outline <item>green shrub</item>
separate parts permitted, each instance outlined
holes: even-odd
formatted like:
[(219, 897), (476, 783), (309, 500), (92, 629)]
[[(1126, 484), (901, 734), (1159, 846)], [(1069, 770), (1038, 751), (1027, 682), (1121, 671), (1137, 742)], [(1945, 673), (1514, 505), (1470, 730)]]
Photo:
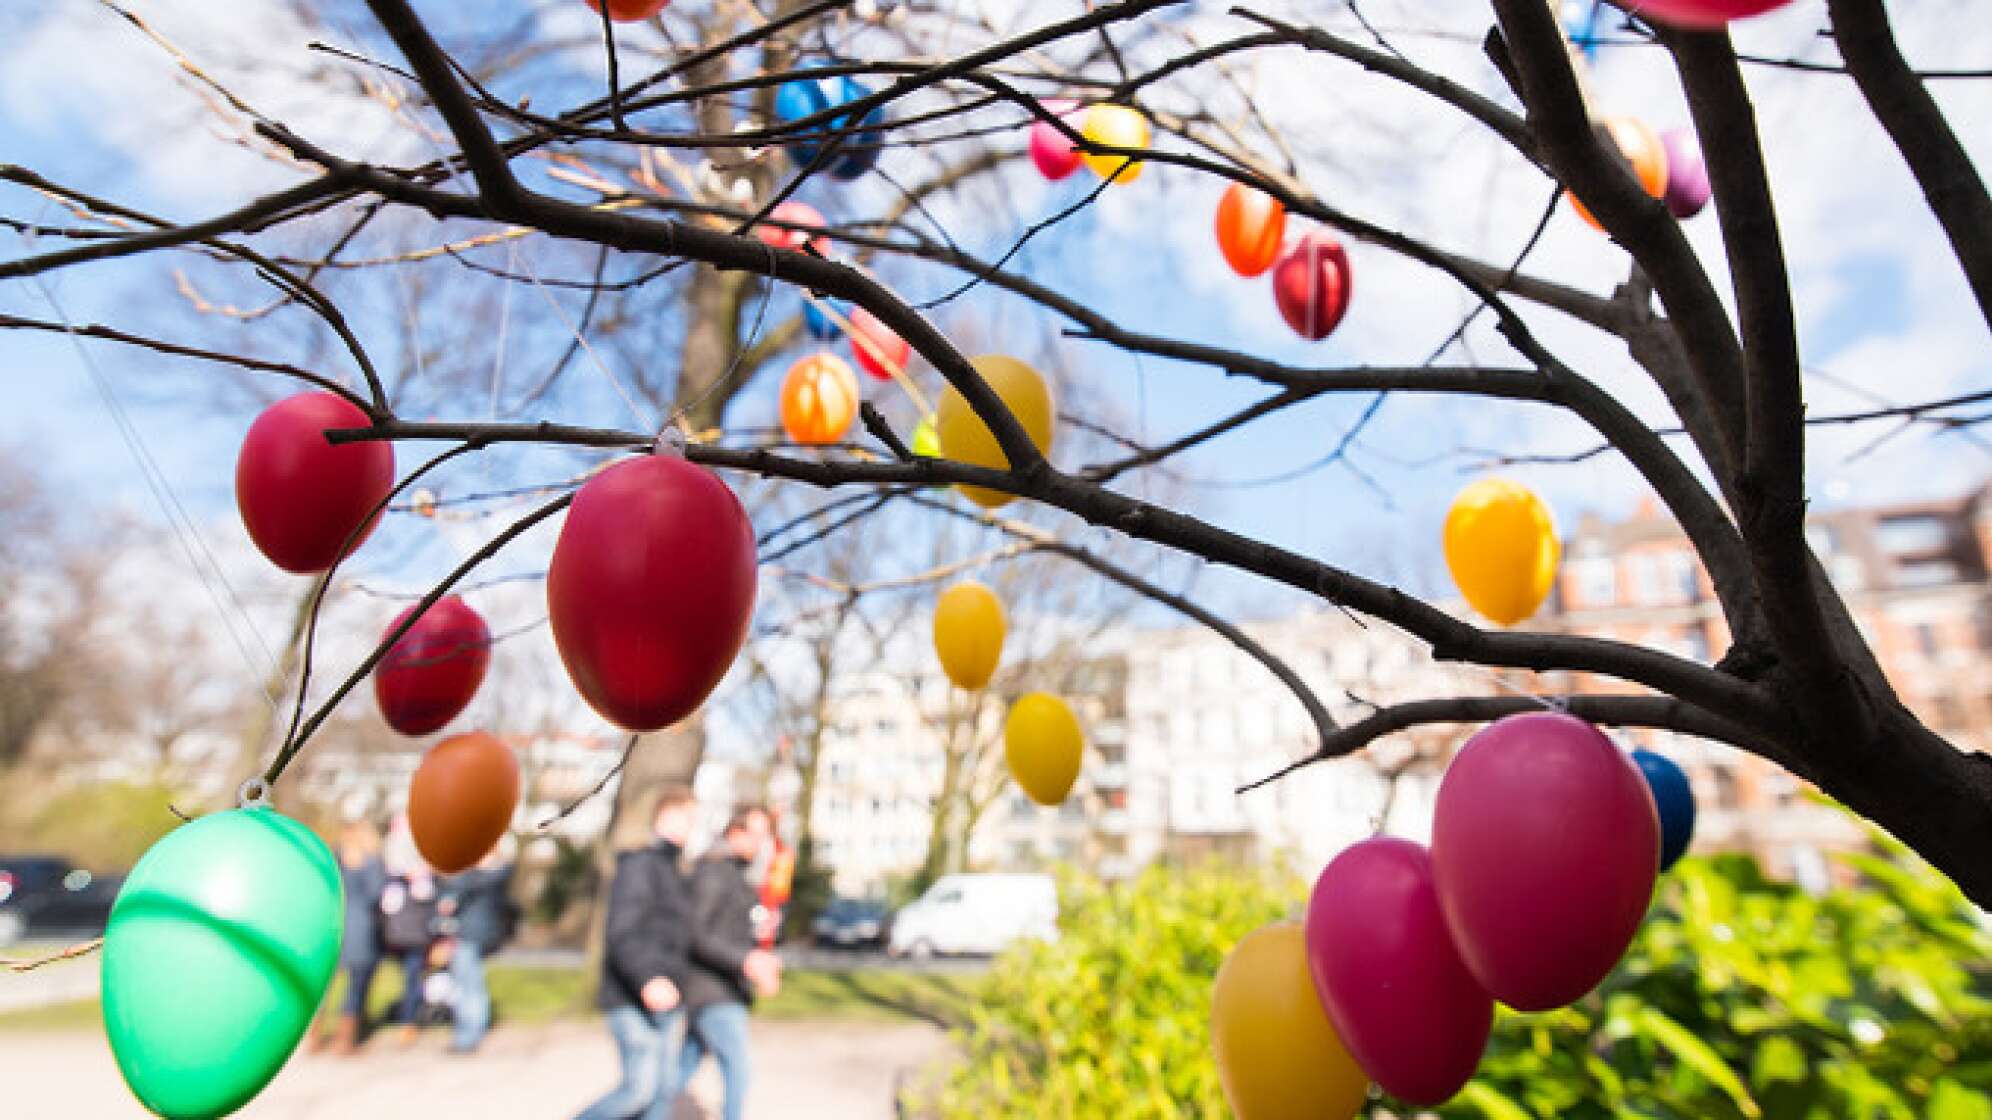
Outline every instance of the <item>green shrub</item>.
[(1207, 1021), (1211, 980), (1229, 947), (1255, 928), (1289, 914), (1303, 896), (1303, 885), (1291, 875), (1210, 865), (1187, 869), (1154, 866), (1129, 883), (1112, 886), (1068, 877), (1061, 892), (1061, 937), (1056, 944), (1025, 943), (1005, 953), (994, 965), (961, 1039), (966, 1056), (931, 1100), (916, 1103), (947, 1118), (1115, 1117), (1223, 1116), (1222, 1094), (1209, 1053)]
[[(1439, 1113), (1449, 1120), (1607, 1117), (1992, 1120), (1992, 937), (1953, 886), (1896, 847), (1883, 844), (1884, 855), (1848, 857), (1862, 884), (1816, 897), (1764, 879), (1753, 860), (1735, 856), (1685, 861), (1664, 879), (1654, 910), (1620, 968), (1595, 992), (1571, 1008), (1539, 1015), (1502, 1013), (1478, 1078)], [(1229, 946), (1259, 924), (1298, 912), (1305, 886), (1289, 879), (1208, 864), (1194, 869), (1152, 869), (1124, 887), (1069, 883), (1059, 944), (1016, 948), (996, 962), (979, 1011), (961, 1037), (963, 1057), (924, 1109), (941, 1117), (1217, 1117), (1226, 1115), (1209, 1050), (1207, 1022), (1211, 978)], [(1371, 1116), (1407, 1115), (1380, 1098)]]
[(1598, 991), (1572, 1008), (1539, 1016), (1503, 1015), (1473, 1090), (1443, 1112), (1448, 1117), (1556, 1116), (1569, 1119), (1614, 1116), (1814, 1118), (1992, 1120), (1992, 1023), (1992, 940), (1954, 887), (1902, 850), (1885, 845), (1882, 856), (1846, 856), (1864, 885), (1815, 896), (1764, 879), (1752, 859), (1737, 856), (1685, 861), (1665, 878), (1659, 903), (1624, 962)]

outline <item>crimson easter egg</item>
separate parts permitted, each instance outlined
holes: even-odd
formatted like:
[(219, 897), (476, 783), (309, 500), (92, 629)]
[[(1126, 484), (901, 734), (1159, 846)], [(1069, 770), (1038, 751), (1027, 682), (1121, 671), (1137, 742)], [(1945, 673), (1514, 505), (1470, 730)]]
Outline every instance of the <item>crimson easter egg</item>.
[(733, 492), (713, 474), (676, 456), (660, 454), (624, 460), (595, 476), (578, 490), (554, 550), (547, 578), (549, 621), (561, 658), (580, 694), (607, 720), (629, 731), (651, 731), (675, 724), (693, 712), (716, 687), (744, 643), (756, 597), (756, 550), (753, 529)]
[(1446, 927), (1433, 882), (1431, 857), (1422, 845), (1393, 837), (1377, 837), (1347, 848), (1324, 869), (1310, 897), (1304, 926), (1311, 974), (1328, 1016), (1359, 1065), (1387, 1092), (1413, 1105), (1432, 1106), (1450, 1099), (1472, 1078), (1490, 1036), (1494, 1002), (1466, 969)]
[[(469, 704), (483, 680), (490, 658), (491, 635), (484, 618), (458, 596), (452, 595), (439, 600), (405, 632), (374, 670), (375, 695), (385, 721), (399, 733), (412, 736), (427, 734), (443, 727)], [(385, 633), (392, 634), (415, 608), (410, 607), (395, 618)]]
[(1709, 30), (1720, 28), (1733, 20), (1754, 16), (1785, 6), (1791, 0), (1613, 0), (1619, 6), (1644, 18), (1684, 29)]
[(857, 306), (849, 316), (851, 348), (858, 365), (876, 380), (891, 381), (895, 370), (903, 372), (911, 358), (911, 346), (867, 310)]
[(1281, 314), (1296, 333), (1310, 340), (1320, 340), (1332, 332), (1340, 323), (1347, 310), (1353, 286), (1348, 256), (1340, 241), (1325, 231), (1315, 230), (1298, 237), (1275, 266), (1272, 275), (1273, 290)]
[[(1065, 179), (1081, 166), (1083, 158), (1073, 141), (1045, 120), (1034, 120), (1029, 131), (1029, 152), (1035, 166), (1046, 179), (1056, 181)], [(1048, 101), (1043, 104), (1047, 110), (1064, 119), (1077, 131), (1079, 126), (1070, 119), (1078, 107), (1077, 103), (1069, 101)]]
[(1440, 906), (1466, 967), (1487, 992), (1520, 1011), (1539, 1011), (1567, 1005), (1594, 988), (1620, 960), (1645, 914), (1657, 876), (1660, 841), (1655, 805), (1638, 771), (1610, 740), (1589, 723), (1565, 714), (1546, 711), (1506, 717), (1481, 730), (1462, 748), (1441, 781), (1435, 804), (1431, 854)]
[(333, 446), (323, 436), (328, 429), (365, 428), (372, 423), (364, 411), (335, 393), (314, 392), (291, 397), (266, 408), (251, 425), (238, 454), (235, 485), (238, 508), (247, 531), (259, 550), (281, 569), (298, 574), (324, 572), (336, 562), (350, 535), (352, 549), (364, 542), (378, 519), (368, 520), (394, 487), (394, 454), (387, 441), (366, 441)]

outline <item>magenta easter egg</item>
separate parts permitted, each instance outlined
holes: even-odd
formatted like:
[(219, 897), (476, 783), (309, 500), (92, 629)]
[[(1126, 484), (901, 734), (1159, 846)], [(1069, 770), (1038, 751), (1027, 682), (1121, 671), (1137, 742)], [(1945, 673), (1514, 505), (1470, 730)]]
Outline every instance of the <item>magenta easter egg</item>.
[(1711, 187), (1698, 138), (1690, 129), (1678, 128), (1662, 132), (1661, 140), (1667, 155), (1668, 176), (1663, 199), (1670, 213), (1679, 220), (1693, 217), (1705, 207), (1711, 196)]
[(1422, 845), (1402, 839), (1381, 836), (1347, 848), (1323, 870), (1310, 897), (1304, 929), (1311, 976), (1331, 1021), (1358, 1064), (1385, 1091), (1409, 1104), (1432, 1107), (1451, 1098), (1472, 1078), (1488, 1041), (1494, 1014), (1493, 1001), (1462, 963), (1439, 906), (1430, 855)]
[[(1046, 179), (1054, 181), (1062, 180), (1076, 171), (1083, 161), (1073, 141), (1048, 122), (1040, 119), (1033, 122), (1029, 131), (1029, 150), (1033, 163)], [(1048, 101), (1044, 103), (1046, 109), (1070, 123), (1070, 116), (1078, 107), (1076, 103), (1068, 101)]]
[(1635, 934), (1650, 901), (1658, 870), (1659, 826), (1653, 800), (1632, 762), (1594, 726), (1566, 714), (1547, 711), (1506, 717), (1481, 730), (1462, 748), (1441, 781), (1435, 804), (1431, 852), (1439, 904), (1464, 964), (1485, 991), (1520, 1011), (1540, 1011), (1569, 1004), (1596, 986), (1614, 967)]
[(1339, 325), (1347, 310), (1352, 289), (1349, 258), (1341, 242), (1326, 231), (1308, 231), (1293, 242), (1271, 272), (1276, 304), (1290, 327), (1305, 339), (1321, 340)]
[(1785, 6), (1791, 0), (1613, 0), (1618, 6), (1644, 18), (1684, 29), (1711, 30), (1723, 27), (1732, 20), (1754, 16)]

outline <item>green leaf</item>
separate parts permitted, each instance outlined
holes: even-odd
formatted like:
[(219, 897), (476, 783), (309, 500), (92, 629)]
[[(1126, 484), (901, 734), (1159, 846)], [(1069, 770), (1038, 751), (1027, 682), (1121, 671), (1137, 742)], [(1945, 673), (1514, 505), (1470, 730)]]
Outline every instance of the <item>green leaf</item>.
[(1476, 1080), (1468, 1084), (1455, 1098), (1455, 1102), (1473, 1106), (1488, 1120), (1536, 1120), (1531, 1113), (1511, 1099), (1481, 1081)]
[(1685, 1066), (1728, 1095), (1747, 1117), (1758, 1117), (1761, 1110), (1738, 1075), (1717, 1052), (1686, 1028), (1654, 1007), (1649, 1006), (1640, 1009), (1634, 1016), (1634, 1023), (1641, 1033), (1672, 1053)]
[(1803, 1051), (1795, 1041), (1783, 1036), (1773, 1036), (1763, 1039), (1752, 1061), (1752, 1082), (1760, 1091), (1782, 1082), (1804, 1082), (1808, 1073), (1808, 1065)]
[(1927, 1112), (1927, 1120), (1992, 1120), (1992, 1096), (1966, 1088), (1952, 1080), (1947, 1078), (1937, 1081), (1930, 1095)]

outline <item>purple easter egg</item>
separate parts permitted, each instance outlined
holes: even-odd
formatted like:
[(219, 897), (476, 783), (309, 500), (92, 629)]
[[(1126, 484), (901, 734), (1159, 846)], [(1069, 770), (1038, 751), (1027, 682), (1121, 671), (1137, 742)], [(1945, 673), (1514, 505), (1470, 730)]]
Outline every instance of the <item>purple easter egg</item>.
[(1431, 854), (1440, 907), (1465, 966), (1486, 992), (1520, 1011), (1540, 1011), (1569, 1004), (1596, 986), (1624, 955), (1647, 909), (1658, 873), (1660, 834), (1655, 804), (1633, 763), (1595, 727), (1565, 713), (1540, 712), (1502, 718), (1473, 736), (1449, 766), (1436, 796)]
[(1445, 923), (1434, 884), (1432, 858), (1423, 846), (1407, 840), (1379, 836), (1346, 849), (1322, 871), (1311, 896), (1303, 927), (1311, 975), (1326, 1012), (1357, 1064), (1388, 1093), (1411, 1105), (1434, 1106), (1451, 1098), (1472, 1078), (1487, 1043), (1493, 1019), (1493, 1001), (1464, 966)]
[(1705, 207), (1711, 196), (1711, 188), (1700, 144), (1692, 129), (1678, 128), (1664, 131), (1660, 136), (1667, 155), (1668, 175), (1664, 200), (1670, 212), (1678, 219), (1692, 218)]

